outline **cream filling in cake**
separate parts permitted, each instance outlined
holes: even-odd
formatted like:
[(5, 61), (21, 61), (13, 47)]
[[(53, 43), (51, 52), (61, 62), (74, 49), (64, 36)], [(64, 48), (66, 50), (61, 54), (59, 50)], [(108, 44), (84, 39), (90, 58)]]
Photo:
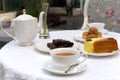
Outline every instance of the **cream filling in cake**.
[(84, 50), (90, 53), (93, 53), (94, 51), (94, 43), (99, 40), (104, 39), (102, 38), (92, 38), (91, 41), (89, 41), (85, 40), (84, 45)]

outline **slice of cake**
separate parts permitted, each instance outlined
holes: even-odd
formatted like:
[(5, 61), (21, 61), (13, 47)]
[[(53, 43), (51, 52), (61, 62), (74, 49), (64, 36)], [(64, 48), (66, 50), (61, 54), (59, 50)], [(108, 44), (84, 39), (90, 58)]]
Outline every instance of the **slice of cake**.
[(84, 43), (84, 50), (90, 53), (100, 53), (111, 52), (117, 50), (118, 50), (118, 45), (116, 39), (112, 38), (93, 38), (89, 39), (86, 39)]

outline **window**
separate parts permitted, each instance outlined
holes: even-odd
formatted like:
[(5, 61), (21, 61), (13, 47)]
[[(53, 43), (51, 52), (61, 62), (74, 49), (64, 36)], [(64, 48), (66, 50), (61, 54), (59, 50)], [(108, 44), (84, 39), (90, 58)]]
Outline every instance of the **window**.
[(0, 0), (0, 12), (4, 12), (5, 10), (5, 0)]
[(50, 0), (49, 2), (51, 7), (65, 7), (66, 5), (66, 0)]
[(23, 7), (23, 1), (25, 0), (0, 0), (0, 12), (3, 12), (14, 11), (22, 9), (20, 8)]

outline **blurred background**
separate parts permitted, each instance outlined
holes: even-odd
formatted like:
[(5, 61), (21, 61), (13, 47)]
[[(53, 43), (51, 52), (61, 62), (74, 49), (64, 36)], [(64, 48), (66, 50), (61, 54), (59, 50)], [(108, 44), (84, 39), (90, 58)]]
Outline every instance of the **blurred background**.
[[(21, 13), (22, 15), (22, 9), (26, 9), (28, 15), (29, 14), (33, 16), (38, 18), (39, 14), (42, 10), (42, 3), (47, 1), (49, 4), (49, 8), (47, 14), (47, 22), (49, 31), (56, 30), (64, 30), (79, 29), (81, 28), (83, 21), (83, 13), (82, 15), (83, 10), (84, 0), (47, 0), (49, 1), (45, 0), (0, 0), (0, 19), (1, 17), (6, 15), (10, 17), (11, 18), (3, 21), (5, 22), (2, 22), (2, 25), (9, 33), (14, 34), (12, 28), (10, 28), (10, 21), (14, 18), (20, 15)], [(2, 46), (8, 42), (12, 40), (12, 38), (11, 38), (4, 33), (0, 30), (0, 46)]]

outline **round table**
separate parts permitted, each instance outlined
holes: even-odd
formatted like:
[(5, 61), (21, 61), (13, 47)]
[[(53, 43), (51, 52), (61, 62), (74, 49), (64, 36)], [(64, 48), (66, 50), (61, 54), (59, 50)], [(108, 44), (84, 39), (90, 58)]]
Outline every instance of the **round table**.
[[(88, 56), (87, 63), (87, 69), (84, 71), (77, 74), (64, 76), (59, 75), (55, 74), (52, 73), (43, 69), (43, 64), (50, 59), (51, 59), (50, 55), (47, 53), (41, 52), (36, 50), (34, 45), (32, 46), (19, 46), (17, 41), (11, 41), (3, 47), (0, 51), (0, 79), (3, 80), (120, 80), (120, 76), (119, 78), (120, 72), (120, 57), (119, 52), (117, 55), (102, 57)], [(59, 38), (73, 40), (73, 36), (81, 34), (79, 35), (81, 35), (83, 31), (81, 30), (65, 30), (61, 31), (56, 31), (50, 32), (50, 38), (56, 38), (61, 39)], [(120, 46), (120, 34), (118, 33), (112, 32), (107, 33), (112, 37), (116, 39), (117, 39), (118, 43), (119, 48)], [(39, 40), (38, 35), (34, 41), (35, 44), (40, 41)], [(79, 41), (78, 43), (80, 44)]]

